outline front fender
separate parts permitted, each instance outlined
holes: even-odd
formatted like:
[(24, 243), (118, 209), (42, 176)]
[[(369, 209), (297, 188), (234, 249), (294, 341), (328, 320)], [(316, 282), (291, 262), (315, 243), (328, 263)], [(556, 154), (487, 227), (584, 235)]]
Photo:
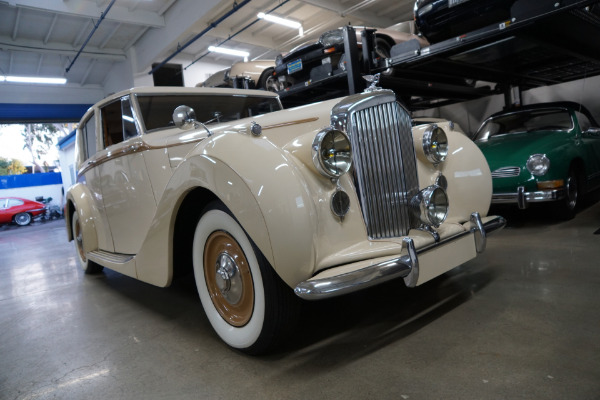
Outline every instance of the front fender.
[(291, 286), (311, 275), (314, 262), (313, 239), (316, 213), (303, 178), (287, 154), (266, 139), (253, 137), (249, 135), (227, 133), (201, 142), (176, 169), (168, 184), (158, 205), (157, 214), (136, 261), (138, 279), (160, 286), (170, 285), (173, 272), (172, 243), (177, 212), (187, 193), (196, 188), (205, 188), (217, 196), (230, 210), (283, 280)]
[(83, 239), (84, 252), (90, 252), (98, 249), (98, 240), (95, 219), (94, 215), (99, 213), (94, 206), (89, 189), (81, 183), (77, 183), (68, 190), (66, 197), (66, 205), (65, 221), (67, 229), (68, 239), (70, 241), (74, 240), (71, 224), (73, 211), (78, 213), (84, 240)]

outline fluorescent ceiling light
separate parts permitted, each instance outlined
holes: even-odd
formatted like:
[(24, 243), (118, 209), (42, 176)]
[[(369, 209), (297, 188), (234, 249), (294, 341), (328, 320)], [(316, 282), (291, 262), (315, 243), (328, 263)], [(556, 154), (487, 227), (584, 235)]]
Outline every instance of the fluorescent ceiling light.
[(231, 55), (237, 56), (244, 57), (244, 61), (247, 61), (249, 54), (249, 52), (237, 50), (226, 48), (221, 47), (209, 46), (208, 49), (210, 52), (214, 52)]
[(261, 12), (257, 14), (257, 18), (261, 19), (278, 24), (299, 30), (299, 35), (303, 37), (303, 28), (301, 23), (272, 15)]
[(0, 76), (0, 81), (3, 81), (17, 83), (24, 83), (47, 84), (66, 84), (67, 80), (66, 78), (52, 78), (36, 77), (14, 76)]

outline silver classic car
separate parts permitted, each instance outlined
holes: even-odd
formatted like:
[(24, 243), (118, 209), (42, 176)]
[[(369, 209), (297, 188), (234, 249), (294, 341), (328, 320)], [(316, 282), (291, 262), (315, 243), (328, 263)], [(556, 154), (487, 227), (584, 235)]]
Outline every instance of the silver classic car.
[(68, 190), (65, 213), (70, 241), (74, 240), (79, 261), (86, 273), (99, 272), (105, 267), (157, 286), (166, 287), (190, 265), (204, 310), (215, 332), (230, 346), (253, 355), (270, 349), (293, 325), (299, 299), (316, 300), (345, 294), (397, 278), (410, 287), (418, 286), (471, 259), (485, 249), (487, 234), (504, 226), (503, 218), (487, 215), (493, 188), (489, 168), (480, 150), (463, 134), (427, 124), (411, 128), (410, 116), (391, 91), (374, 88), (360, 94), (283, 111), (277, 94), (263, 91), (208, 88), (139, 88), (117, 93), (93, 106), (83, 117), (76, 134), (78, 182)]

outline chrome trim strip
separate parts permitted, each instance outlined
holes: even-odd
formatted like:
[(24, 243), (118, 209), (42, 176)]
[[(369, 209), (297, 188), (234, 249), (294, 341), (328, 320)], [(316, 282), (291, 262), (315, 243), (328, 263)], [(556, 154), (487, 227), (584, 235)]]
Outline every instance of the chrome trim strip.
[(300, 124), (317, 121), (320, 118), (316, 117), (310, 117), (312, 118), (308, 118), (300, 120), (296, 120), (277, 124), (270, 125), (262, 127), (263, 130), (271, 129), (276, 128), (290, 126)]
[(97, 158), (88, 160), (82, 168), (78, 172), (78, 176), (80, 176), (94, 167), (102, 164), (117, 158), (140, 152), (151, 150), (158, 150), (170, 148), (184, 145), (205, 140), (207, 138), (198, 138), (161, 146), (152, 146), (145, 143), (135, 143), (131, 145), (120, 148), (115, 151)]
[(415, 249), (413, 240), (409, 238), (403, 238), (403, 248), (406, 247), (408, 254), (382, 262), (351, 272), (327, 278), (307, 280), (299, 283), (294, 290), (296, 295), (307, 300), (318, 300), (337, 296), (361, 290), (395, 278), (404, 277), (407, 287), (415, 287), (418, 278), (419, 264), (418, 255), (435, 248), (473, 233), (477, 252), (482, 252), (485, 248), (487, 235), (506, 226), (506, 221), (503, 217), (498, 216), (483, 224), (478, 213), (472, 213), (471, 218), (472, 227), (468, 230), (418, 250)]

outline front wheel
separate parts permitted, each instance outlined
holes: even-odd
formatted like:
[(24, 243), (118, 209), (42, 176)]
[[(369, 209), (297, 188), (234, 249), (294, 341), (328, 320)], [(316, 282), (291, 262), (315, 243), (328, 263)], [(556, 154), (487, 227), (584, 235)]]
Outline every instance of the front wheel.
[(576, 213), (576, 209), (580, 199), (580, 194), (578, 176), (577, 172), (575, 168), (570, 168), (568, 176), (565, 182), (566, 192), (566, 197), (556, 204), (556, 211), (559, 217), (559, 218), (567, 220), (574, 218)]
[(251, 241), (236, 220), (221, 203), (213, 203), (199, 220), (195, 231), (193, 243), (193, 264), (196, 283), (203, 308), (213, 328), (222, 340), (232, 347), (250, 354), (262, 353), (273, 347), (293, 325), (296, 299), (291, 289), (285, 285), (272, 269), (262, 254)]
[(15, 215), (14, 217), (14, 221), (17, 225), (21, 226), (25, 226), (30, 224), (32, 220), (32, 218), (31, 214), (24, 212), (25, 213), (20, 213)]

